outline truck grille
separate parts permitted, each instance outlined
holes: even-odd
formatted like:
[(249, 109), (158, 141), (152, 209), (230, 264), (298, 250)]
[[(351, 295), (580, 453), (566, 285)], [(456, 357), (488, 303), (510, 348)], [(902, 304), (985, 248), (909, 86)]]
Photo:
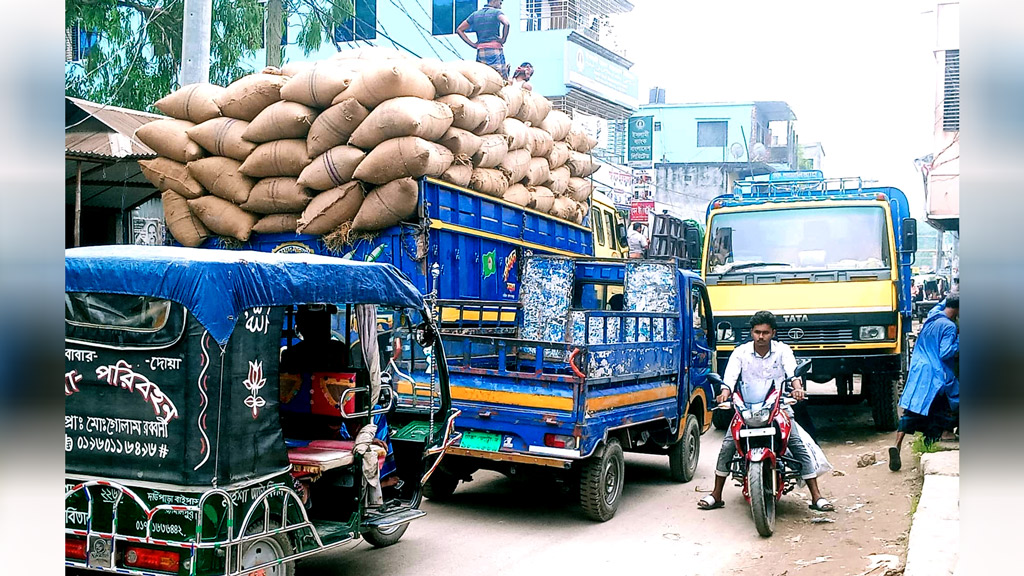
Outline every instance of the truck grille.
[[(780, 327), (775, 334), (777, 339), (789, 345), (814, 344), (825, 344), (848, 343), (854, 341), (854, 333), (852, 328), (812, 328)], [(749, 329), (743, 329), (740, 334), (741, 343), (751, 341)], [(801, 331), (802, 335), (795, 339), (796, 333), (793, 331)]]

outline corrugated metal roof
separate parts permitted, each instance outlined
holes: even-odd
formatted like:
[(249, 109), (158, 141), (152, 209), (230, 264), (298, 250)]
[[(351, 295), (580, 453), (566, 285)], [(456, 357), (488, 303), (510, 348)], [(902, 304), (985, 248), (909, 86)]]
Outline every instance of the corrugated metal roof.
[(67, 153), (95, 155), (112, 158), (122, 158), (130, 156), (155, 156), (155, 152), (134, 137), (135, 132), (140, 126), (157, 119), (166, 118), (160, 115), (100, 104), (76, 98), (66, 97), (65, 117), (66, 129), (65, 149)]

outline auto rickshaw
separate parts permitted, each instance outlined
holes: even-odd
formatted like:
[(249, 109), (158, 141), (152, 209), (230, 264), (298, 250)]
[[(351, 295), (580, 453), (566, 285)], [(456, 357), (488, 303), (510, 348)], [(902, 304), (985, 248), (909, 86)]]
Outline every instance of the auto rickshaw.
[[(397, 543), (410, 521), (426, 514), (418, 509), (422, 486), (455, 436), (444, 353), (427, 299), (393, 266), (312, 255), (204, 250), (176, 247), (110, 246), (71, 249), (66, 252), (65, 447), (65, 563), (70, 568), (127, 574), (228, 575), (242, 574), (293, 575), (295, 561), (363, 538), (377, 548)], [(354, 328), (339, 340), (298, 353), (303, 344), (313, 344), (313, 330), (298, 323), (302, 341), (294, 333), (297, 317), (314, 311), (344, 317), (340, 324)]]

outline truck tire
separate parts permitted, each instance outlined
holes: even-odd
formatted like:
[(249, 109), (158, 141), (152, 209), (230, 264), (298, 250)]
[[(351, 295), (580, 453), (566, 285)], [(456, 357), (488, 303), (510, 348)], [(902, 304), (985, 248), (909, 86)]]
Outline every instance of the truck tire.
[(687, 414), (684, 425), (682, 437), (669, 448), (669, 460), (672, 480), (683, 483), (688, 482), (694, 477), (698, 462), (700, 451), (700, 429), (696, 417), (692, 414)]
[(434, 501), (443, 501), (450, 498), (456, 489), (460, 479), (456, 476), (438, 468), (430, 477), (427, 483), (422, 487), (423, 495), (424, 496)]
[(605, 445), (601, 447), (588, 459), (582, 465), (580, 481), (580, 503), (585, 515), (592, 520), (603, 522), (611, 519), (615, 514), (621, 497), (624, 475), (624, 460), (623, 451), (618, 440), (611, 437)]
[(870, 394), (870, 400), (875, 430), (882, 432), (889, 432), (895, 430), (898, 423), (899, 379), (888, 374), (874, 375), (870, 378), (871, 389)]
[(712, 423), (717, 430), (727, 430), (732, 420), (734, 413), (732, 410), (712, 410)]

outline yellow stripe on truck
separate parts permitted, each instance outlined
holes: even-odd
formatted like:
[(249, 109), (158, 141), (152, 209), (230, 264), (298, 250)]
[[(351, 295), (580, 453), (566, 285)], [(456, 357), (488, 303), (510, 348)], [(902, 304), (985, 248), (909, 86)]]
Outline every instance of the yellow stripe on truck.
[(895, 311), (897, 307), (894, 283), (890, 280), (849, 282), (821, 282), (744, 285), (707, 285), (708, 293), (715, 316), (750, 315), (760, 310), (770, 310), (777, 316), (789, 313), (814, 313), (823, 314), (841, 312), (846, 313), (888, 311)]
[(569, 412), (573, 410), (573, 399), (569, 397), (563, 397), (513, 392), (485, 390), (476, 388), (457, 386), (451, 386), (450, 390), (452, 399), (533, 408), (557, 410)]
[(585, 409), (587, 413), (595, 412), (625, 406), (643, 403), (675, 397), (677, 393), (677, 387), (669, 385), (651, 389), (597, 397), (587, 399)]

